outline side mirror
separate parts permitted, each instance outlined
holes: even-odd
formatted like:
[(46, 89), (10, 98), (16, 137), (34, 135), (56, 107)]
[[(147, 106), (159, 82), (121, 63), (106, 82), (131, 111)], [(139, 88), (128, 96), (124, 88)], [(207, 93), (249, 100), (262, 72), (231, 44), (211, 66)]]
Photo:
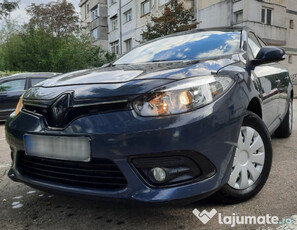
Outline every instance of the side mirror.
[(251, 61), (252, 64), (256, 66), (258, 65), (270, 63), (281, 61), (285, 59), (285, 56), (286, 54), (284, 49), (270, 46), (265, 46), (267, 47), (262, 47), (254, 60)]

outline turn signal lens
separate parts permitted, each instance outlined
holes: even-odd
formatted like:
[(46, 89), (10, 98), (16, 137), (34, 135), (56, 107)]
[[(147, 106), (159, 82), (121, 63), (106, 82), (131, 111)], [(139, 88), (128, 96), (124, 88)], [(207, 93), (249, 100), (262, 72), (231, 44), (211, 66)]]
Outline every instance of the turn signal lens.
[(20, 98), (15, 111), (15, 116), (17, 116), (19, 114), (23, 107), (23, 98), (22, 97)]

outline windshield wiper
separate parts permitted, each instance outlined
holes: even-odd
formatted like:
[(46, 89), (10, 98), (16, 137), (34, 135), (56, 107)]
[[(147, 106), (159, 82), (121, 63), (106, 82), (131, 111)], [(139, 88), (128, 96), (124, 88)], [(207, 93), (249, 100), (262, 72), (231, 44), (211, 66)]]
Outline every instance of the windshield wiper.
[(183, 63), (181, 62), (186, 63), (195, 64), (200, 62), (201, 61), (200, 59), (186, 60), (169, 60), (163, 59), (165, 60), (159, 59), (161, 60), (156, 59), (158, 60), (154, 60), (150, 61), (153, 63), (166, 62), (170, 62), (168, 63), (173, 62), (171, 63), (176, 62), (178, 62)]

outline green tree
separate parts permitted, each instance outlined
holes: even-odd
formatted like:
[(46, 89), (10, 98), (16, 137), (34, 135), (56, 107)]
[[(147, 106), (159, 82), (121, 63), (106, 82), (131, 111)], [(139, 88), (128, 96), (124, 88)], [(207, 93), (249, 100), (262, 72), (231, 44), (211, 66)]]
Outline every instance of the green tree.
[(0, 19), (4, 17), (6, 17), (14, 10), (18, 7), (18, 1), (12, 1), (4, 0), (4, 1), (0, 3)]
[(47, 4), (43, 4), (37, 5), (33, 3), (27, 8), (27, 13), (31, 16), (29, 24), (33, 29), (43, 30), (47, 33), (51, 33), (58, 37), (63, 36), (67, 36), (78, 32), (79, 28), (79, 17), (75, 10), (75, 9), (72, 3), (67, 2), (67, 0), (59, 0), (56, 2), (51, 2)]
[(171, 0), (170, 4), (166, 5), (163, 15), (159, 17), (152, 17), (152, 23), (147, 23), (147, 30), (143, 32), (143, 38), (146, 40), (151, 40), (163, 36), (171, 34), (178, 32), (190, 30), (196, 28), (198, 22), (192, 23), (193, 14), (192, 9), (185, 9), (182, 2), (178, 2), (178, 0)]
[(99, 47), (92, 45), (91, 39), (84, 37), (78, 38), (73, 35), (65, 37), (57, 37), (52, 34), (49, 34), (44, 31), (31, 28), (24, 32), (16, 34), (10, 36), (6, 43), (2, 44), (0, 48), (0, 58), (3, 62), (3, 69), (18, 71), (34, 71), (32, 72), (40, 71), (61, 72), (63, 73), (87, 68), (98, 67), (110, 61), (113, 57), (108, 54)]

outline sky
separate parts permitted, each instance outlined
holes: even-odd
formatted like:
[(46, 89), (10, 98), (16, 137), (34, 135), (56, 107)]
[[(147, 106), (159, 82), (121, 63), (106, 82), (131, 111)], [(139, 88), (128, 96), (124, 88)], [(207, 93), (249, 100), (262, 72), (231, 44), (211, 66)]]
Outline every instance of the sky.
[[(32, 4), (30, 3), (41, 4), (46, 4), (53, 1), (54, 0), (20, 0), (19, 7), (20, 8), (12, 12), (11, 17), (13, 19), (17, 21), (18, 23), (23, 24), (28, 22), (29, 18), (29, 17), (26, 13), (26, 7), (27, 7)], [(80, 0), (68, 0), (68, 2), (71, 2), (75, 7), (77, 12), (80, 12), (79, 5)]]

